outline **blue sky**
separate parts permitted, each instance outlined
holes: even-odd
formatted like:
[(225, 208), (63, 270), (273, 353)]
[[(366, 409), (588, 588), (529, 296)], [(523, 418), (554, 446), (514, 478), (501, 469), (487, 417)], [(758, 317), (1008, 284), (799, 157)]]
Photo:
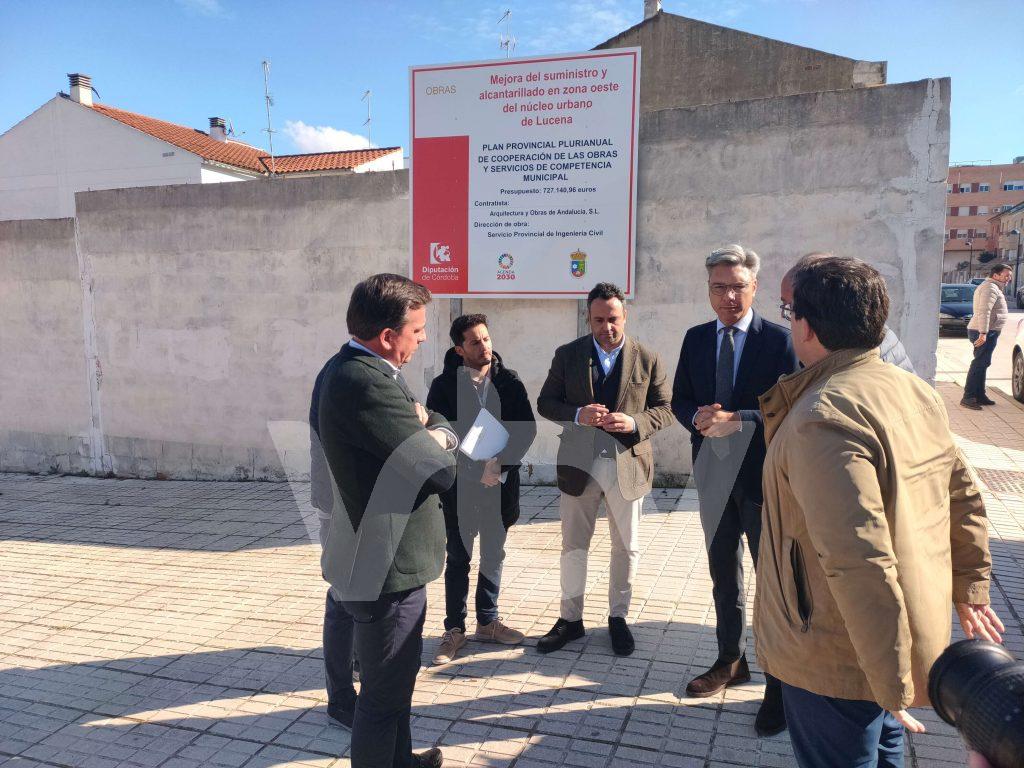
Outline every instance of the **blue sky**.
[[(365, 145), (366, 105), (359, 99), (367, 88), (373, 92), (373, 144), (408, 146), (408, 65), (501, 57), (498, 18), (510, 7), (518, 55), (585, 50), (641, 20), (643, 1), (637, 0), (299, 0), (0, 0), (0, 133), (67, 87), (66, 72), (90, 73), (103, 103), (203, 129), (209, 116), (229, 117), (240, 140), (266, 147), (262, 59), (271, 59), (275, 152), (288, 153)], [(854, 58), (889, 61), (889, 83), (952, 76), (952, 161), (1008, 161), (1024, 152), (1024, 35), (1019, 28), (1021, 0), (924, 1), (914, 0), (664, 0), (666, 11)]]

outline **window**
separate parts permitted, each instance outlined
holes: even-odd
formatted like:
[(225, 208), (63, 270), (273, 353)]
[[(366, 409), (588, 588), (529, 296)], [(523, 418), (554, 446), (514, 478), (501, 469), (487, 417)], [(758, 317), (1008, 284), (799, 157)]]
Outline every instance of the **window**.
[(987, 215), (989, 212), (989, 208), (986, 206), (979, 206), (976, 212), (980, 215)]
[(970, 184), (960, 184), (959, 187), (959, 192), (962, 193), (969, 193), (971, 190)]
[(990, 185), (987, 183), (983, 183), (979, 185), (979, 191), (982, 192), (989, 192), (990, 190)]
[(954, 189), (952, 185), (947, 185), (947, 194), (952, 194), (954, 191)]
[(980, 238), (978, 239), (983, 239), (987, 238), (987, 233), (984, 231), (980, 231), (976, 233), (975, 237)]
[(973, 299), (973, 295), (976, 287), (972, 285), (970, 286), (942, 286), (940, 303), (944, 304), (949, 303), (970, 303)]
[(1019, 180), (1015, 181), (1009, 181), (1003, 184), (1003, 191), (1011, 191), (1024, 190), (1024, 181)]

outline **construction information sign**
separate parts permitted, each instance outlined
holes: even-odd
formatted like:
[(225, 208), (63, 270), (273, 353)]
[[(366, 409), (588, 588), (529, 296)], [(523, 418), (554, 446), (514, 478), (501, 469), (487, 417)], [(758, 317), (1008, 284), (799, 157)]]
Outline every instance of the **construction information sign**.
[(613, 281), (631, 295), (634, 289), (637, 133), (639, 114), (640, 48), (623, 48), (576, 54), (411, 68), (411, 277), (439, 296), (582, 298), (597, 281)]

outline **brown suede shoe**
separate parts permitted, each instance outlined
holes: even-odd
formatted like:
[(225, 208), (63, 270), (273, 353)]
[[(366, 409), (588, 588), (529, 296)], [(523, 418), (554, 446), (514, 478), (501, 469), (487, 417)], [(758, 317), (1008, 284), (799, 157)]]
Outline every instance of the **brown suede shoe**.
[(686, 687), (686, 692), (688, 696), (699, 698), (710, 697), (720, 692), (726, 687), (750, 681), (751, 677), (745, 657), (733, 662), (727, 662), (717, 661), (708, 671), (693, 679)]

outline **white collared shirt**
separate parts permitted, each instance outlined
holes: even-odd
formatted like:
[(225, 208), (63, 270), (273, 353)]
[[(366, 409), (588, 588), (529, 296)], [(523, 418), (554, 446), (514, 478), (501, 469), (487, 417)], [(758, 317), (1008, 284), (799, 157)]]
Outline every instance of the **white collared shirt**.
[(625, 342), (625, 336), (617, 347), (607, 353), (599, 344), (594, 337), (593, 343), (598, 355), (599, 361), (606, 376), (610, 374), (623, 347)]
[[(753, 310), (751, 307), (733, 327), (734, 353), (733, 384), (735, 384), (743, 349), (753, 317)], [(716, 320), (716, 366), (724, 335), (723, 330), (726, 326), (720, 320)]]

